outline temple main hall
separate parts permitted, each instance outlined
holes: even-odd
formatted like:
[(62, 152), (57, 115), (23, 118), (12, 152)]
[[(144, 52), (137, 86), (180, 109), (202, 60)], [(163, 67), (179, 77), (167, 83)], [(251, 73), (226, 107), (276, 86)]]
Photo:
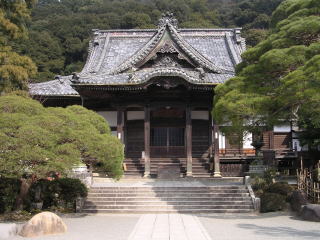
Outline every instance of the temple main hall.
[[(79, 104), (98, 113), (108, 121), (112, 131), (125, 145), (125, 156), (124, 163), (125, 175), (155, 177), (164, 172), (181, 176), (200, 177), (243, 176), (248, 170), (249, 163), (254, 159), (255, 153), (252, 143), (252, 134), (247, 134), (244, 141), (239, 144), (225, 137), (220, 131), (211, 114), (213, 106), (214, 90), (217, 85), (224, 83), (235, 75), (235, 66), (241, 62), (241, 55), (246, 49), (245, 39), (241, 37), (241, 30), (237, 28), (233, 29), (179, 29), (177, 20), (170, 14), (165, 14), (159, 21), (157, 29), (137, 30), (93, 30), (93, 35), (89, 45), (87, 61), (81, 72), (66, 76), (57, 76), (52, 81), (30, 84), (30, 94), (47, 106), (65, 106)], [(263, 149), (274, 151), (274, 158), (286, 165), (295, 143), (292, 133), (292, 126), (279, 126), (263, 134)]]

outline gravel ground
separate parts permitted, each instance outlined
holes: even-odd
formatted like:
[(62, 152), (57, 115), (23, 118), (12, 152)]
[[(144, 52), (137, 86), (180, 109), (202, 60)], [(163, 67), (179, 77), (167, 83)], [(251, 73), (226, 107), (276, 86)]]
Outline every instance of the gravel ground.
[[(320, 239), (320, 223), (303, 221), (286, 213), (273, 213), (257, 215), (243, 214), (239, 215), (235, 214), (229, 215), (198, 215), (198, 218), (213, 240), (281, 240), (293, 240), (300, 239), (313, 240)], [(136, 214), (120, 215), (122, 214), (90, 215), (76, 215), (68, 215), (63, 218), (68, 227), (68, 232), (63, 235), (57, 235), (35, 238), (31, 238), (37, 240), (125, 240), (127, 239), (138, 221), (141, 215)], [(4, 228), (11, 226), (8, 224), (0, 223), (0, 240), (4, 235)], [(12, 240), (17, 240), (30, 239), (17, 236), (6, 238)]]
[(286, 213), (266, 213), (268, 214), (252, 215), (228, 215), (222, 216), (217, 215), (199, 216), (200, 220), (208, 232), (212, 239), (217, 240), (284, 240), (305, 240), (311, 239), (313, 240), (320, 239), (320, 222), (313, 222), (303, 221)]

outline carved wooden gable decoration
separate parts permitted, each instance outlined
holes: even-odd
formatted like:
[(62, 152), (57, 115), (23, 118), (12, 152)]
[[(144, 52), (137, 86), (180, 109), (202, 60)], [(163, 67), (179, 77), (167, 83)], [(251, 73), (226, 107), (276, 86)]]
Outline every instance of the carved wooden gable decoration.
[(192, 69), (201, 68), (213, 73), (222, 73), (225, 71), (218, 67), (195, 49), (180, 36), (177, 27), (177, 20), (170, 14), (165, 14), (159, 21), (158, 30), (147, 44), (130, 58), (116, 68), (112, 73), (114, 74), (126, 72), (128, 71), (133, 72), (139, 69), (157, 67), (168, 67), (187, 68)]

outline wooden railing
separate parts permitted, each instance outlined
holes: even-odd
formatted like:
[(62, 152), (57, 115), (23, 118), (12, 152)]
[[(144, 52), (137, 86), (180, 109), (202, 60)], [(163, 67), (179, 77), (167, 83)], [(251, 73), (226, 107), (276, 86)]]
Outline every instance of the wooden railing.
[(235, 155), (233, 156), (242, 155), (246, 156), (249, 155), (255, 155), (255, 150), (253, 149), (236, 149), (224, 148), (219, 150), (219, 154), (223, 156), (230, 155)]
[(312, 172), (307, 169), (303, 169), (301, 170), (297, 170), (297, 177), (298, 189), (304, 191), (307, 195), (309, 200), (313, 202), (314, 203), (320, 203), (320, 184), (319, 182), (315, 182), (312, 177)]

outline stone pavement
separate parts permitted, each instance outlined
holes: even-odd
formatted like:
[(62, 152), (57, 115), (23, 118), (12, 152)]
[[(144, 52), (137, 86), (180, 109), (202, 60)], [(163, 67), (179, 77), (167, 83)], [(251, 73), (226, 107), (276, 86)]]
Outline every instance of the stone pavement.
[(272, 213), (268, 213), (255, 215), (253, 214), (235, 214), (225, 215), (217, 214), (197, 215), (204, 227), (208, 232), (212, 239), (217, 240), (316, 240), (320, 239), (320, 222), (315, 222), (303, 221), (295, 216), (285, 212), (276, 212)]
[(147, 215), (142, 215), (128, 239), (129, 240), (193, 240), (191, 239), (200, 240), (211, 240), (207, 232), (203, 227), (197, 217), (192, 215), (176, 214), (149, 214)]
[[(313, 240), (320, 239), (320, 223), (303, 221), (287, 213), (270, 213), (261, 215), (249, 214), (217, 214), (193, 215), (167, 214), (155, 215), (125, 214), (104, 214), (92, 215), (74, 214), (62, 216), (68, 227), (68, 232), (63, 235), (58, 235), (35, 238), (10, 237), (5, 240), (25, 240), (29, 239), (42, 240), (112, 240), (133, 240), (137, 239), (160, 240), (164, 239), (171, 240), (198, 240), (202, 239), (223, 240)], [(0, 223), (0, 239), (2, 240), (4, 236), (3, 227), (8, 227), (8, 224)], [(149, 236), (144, 233), (148, 232)]]

